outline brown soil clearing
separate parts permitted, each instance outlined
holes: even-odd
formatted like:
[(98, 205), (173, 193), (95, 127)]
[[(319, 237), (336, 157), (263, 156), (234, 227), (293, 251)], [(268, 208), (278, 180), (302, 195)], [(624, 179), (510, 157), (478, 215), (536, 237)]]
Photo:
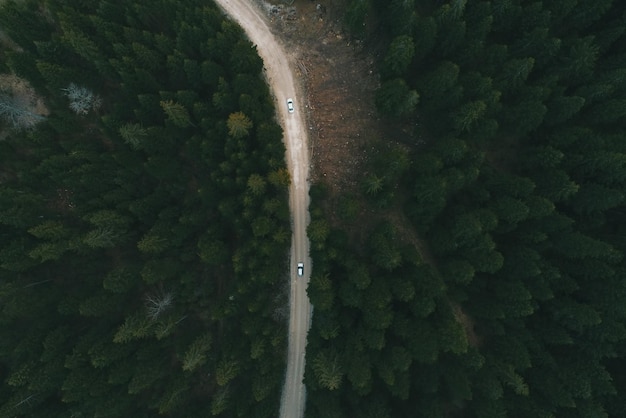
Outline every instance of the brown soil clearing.
[(298, 110), (307, 112), (312, 164), (311, 181), (327, 183), (333, 195), (357, 188), (368, 148), (381, 130), (381, 123), (374, 107), (374, 95), (378, 81), (373, 57), (365, 52), (358, 41), (352, 39), (341, 29), (341, 2), (330, 0), (321, 1), (297, 0), (291, 6), (279, 5), (273, 9), (266, 5), (274, 31), (282, 40), (298, 65), (298, 74), (307, 102), (298, 106)]

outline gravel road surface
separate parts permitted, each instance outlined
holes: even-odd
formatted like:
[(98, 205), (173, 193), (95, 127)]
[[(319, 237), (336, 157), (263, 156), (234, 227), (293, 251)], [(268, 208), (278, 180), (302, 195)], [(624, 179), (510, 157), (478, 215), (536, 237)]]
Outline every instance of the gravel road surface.
[[(306, 337), (311, 323), (312, 308), (306, 292), (312, 264), (309, 255), (309, 242), (305, 231), (309, 221), (309, 154), (305, 114), (303, 107), (305, 103), (294, 77), (295, 63), (291, 61), (282, 44), (274, 37), (268, 26), (266, 17), (259, 4), (248, 0), (216, 0), (217, 4), (235, 21), (241, 26), (249, 38), (255, 45), (260, 56), (263, 60), (267, 78), (275, 98), (279, 119), (283, 128), (288, 168), (291, 175), (290, 198), (290, 207), (293, 223), (290, 270), (290, 308), (287, 368), (280, 409), (280, 418), (300, 418), (304, 416), (306, 394), (303, 382), (305, 362)], [(295, 269), (298, 262), (304, 262), (304, 275), (299, 277)], [(288, 112), (286, 103), (289, 98), (293, 99), (295, 110), (292, 114)]]

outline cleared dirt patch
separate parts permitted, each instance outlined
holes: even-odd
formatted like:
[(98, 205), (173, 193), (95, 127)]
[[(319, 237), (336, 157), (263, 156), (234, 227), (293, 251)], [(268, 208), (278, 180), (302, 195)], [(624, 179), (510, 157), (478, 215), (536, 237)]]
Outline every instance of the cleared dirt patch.
[(273, 7), (264, 2), (274, 30), (298, 64), (298, 77), (308, 101), (299, 109), (307, 112), (312, 162), (311, 181), (327, 183), (333, 195), (354, 190), (358, 185), (368, 150), (374, 140), (380, 139), (381, 123), (374, 107), (374, 94), (378, 84), (374, 57), (364, 52), (359, 42), (348, 37), (341, 29), (340, 15), (342, 4), (337, 1), (319, 1), (299, 0), (288, 6), (279, 3)]

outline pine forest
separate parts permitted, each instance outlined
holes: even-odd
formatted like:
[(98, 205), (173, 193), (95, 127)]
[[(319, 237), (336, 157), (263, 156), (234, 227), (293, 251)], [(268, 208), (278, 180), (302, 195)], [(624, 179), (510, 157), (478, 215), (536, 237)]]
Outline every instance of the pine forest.
[(346, 9), (345, 24), (367, 47), (378, 50), (380, 85), (375, 98), (378, 111), (404, 129), (379, 140), (378, 151), (370, 159), (358, 194), (334, 196), (322, 183), (312, 188), (312, 220), (309, 230), (314, 268), (308, 291), (316, 310), (307, 348), (308, 417), (425, 418), (616, 418), (626, 416), (626, 205), (626, 3), (616, 0), (352, 0)]
[[(309, 237), (313, 264), (308, 293), (315, 310), (306, 350), (306, 418), (625, 418), (626, 414), (626, 4), (621, 0), (327, 0), (344, 8), (343, 24), (348, 35), (377, 57), (378, 85), (374, 105), (391, 129), (379, 135), (355, 191), (337, 195), (322, 181), (311, 185)], [(277, 417), (285, 369), (289, 309), (290, 185), (280, 124), (255, 46), (210, 0), (0, 0), (0, 417)]]
[(274, 107), (262, 74), (262, 62), (241, 30), (209, 2), (200, 0), (100, 1), (8, 1), (0, 8), (0, 26), (13, 45), (2, 44), (0, 110), (5, 136), (0, 143), (0, 417), (202, 417), (217, 416), (276, 417), (283, 377), (288, 293), (283, 279), (291, 236), (287, 198), (288, 183), (281, 129), (274, 121)]

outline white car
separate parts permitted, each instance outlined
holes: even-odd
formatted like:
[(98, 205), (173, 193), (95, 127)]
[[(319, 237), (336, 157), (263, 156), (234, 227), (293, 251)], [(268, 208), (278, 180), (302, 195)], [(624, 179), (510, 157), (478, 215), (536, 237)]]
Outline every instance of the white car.
[(298, 276), (303, 276), (304, 270), (304, 264), (301, 262), (300, 261), (297, 265), (297, 270)]
[(288, 100), (287, 98), (287, 106), (289, 113), (294, 113), (294, 106), (293, 101), (290, 97)]

